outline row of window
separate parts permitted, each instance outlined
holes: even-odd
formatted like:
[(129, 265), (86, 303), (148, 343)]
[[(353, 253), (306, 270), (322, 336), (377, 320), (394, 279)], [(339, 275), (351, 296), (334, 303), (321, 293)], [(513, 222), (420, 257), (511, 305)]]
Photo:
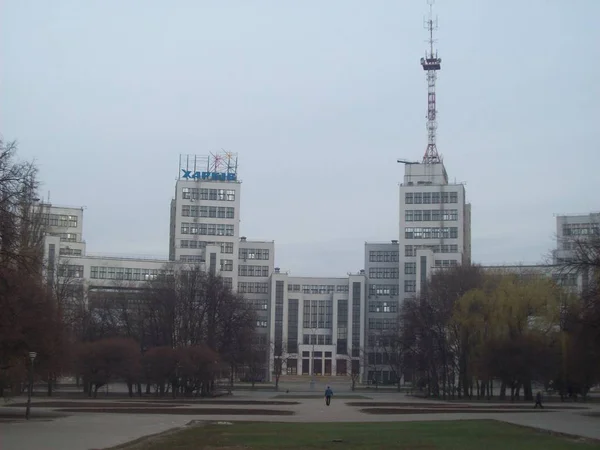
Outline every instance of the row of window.
[(62, 256), (80, 256), (82, 255), (82, 251), (81, 249), (77, 249), (65, 248), (63, 247), (59, 249), (59, 254)]
[(394, 329), (396, 325), (396, 320), (394, 319), (376, 319), (370, 318), (368, 324), (369, 329), (372, 330), (383, 330)]
[(303, 305), (303, 328), (332, 328), (333, 308), (333, 302), (330, 300), (304, 300)]
[[(314, 334), (303, 334), (303, 345), (332, 345), (332, 335)], [(320, 356), (316, 354), (320, 352), (315, 352), (315, 357)], [(331, 357), (331, 352), (324, 352), (329, 354)]]
[(234, 219), (234, 208), (232, 207), (201, 206), (197, 205), (182, 205), (182, 210), (181, 215), (185, 217), (192, 217), (215, 218), (221, 218)]
[(269, 286), (268, 282), (238, 282), (238, 293), (269, 293)]
[(267, 328), (267, 321), (265, 320), (257, 320), (256, 325), (257, 328)]
[(426, 249), (430, 250), (434, 253), (458, 253), (458, 245), (454, 244), (445, 244), (439, 245), (405, 245), (405, 257), (413, 257), (417, 255), (417, 250), (422, 249)]
[(255, 310), (266, 311), (268, 308), (268, 299), (255, 299), (247, 301), (253, 306), (251, 307)]
[(205, 262), (204, 256), (202, 255), (180, 255), (180, 260), (181, 262), (193, 264), (197, 264)]
[(567, 224), (563, 225), (563, 235), (569, 236), (574, 235), (600, 235), (600, 224), (596, 223), (580, 223), (578, 224)]
[(60, 241), (73, 242), (79, 242), (77, 233), (49, 233), (50, 235), (55, 236), (60, 238)]
[(288, 284), (288, 292), (300, 292), (308, 294), (330, 294), (334, 292), (341, 293), (348, 293), (348, 285), (308, 285), (292, 284)]
[(408, 191), (405, 195), (405, 204), (435, 204), (454, 203), (458, 203), (458, 192), (417, 192), (413, 193)]
[(78, 219), (77, 216), (71, 215), (47, 214), (43, 214), (42, 219), (42, 224), (46, 226), (74, 227), (77, 227), (78, 223)]
[(458, 221), (458, 209), (444, 210), (434, 209), (432, 210), (405, 210), (405, 222), (418, 221)]
[(195, 249), (197, 248), (202, 249), (209, 245), (220, 245), (221, 249), (221, 253), (229, 254), (233, 254), (233, 248), (234, 244), (231, 242), (211, 242), (207, 241), (185, 240), (180, 240), (180, 248), (190, 248)]
[(399, 276), (399, 268), (369, 268), (369, 278), (374, 279), (397, 279)]
[(435, 267), (453, 267), (457, 265), (459, 263), (455, 260), (435, 260)]
[(204, 200), (229, 201), (235, 201), (235, 190), (218, 189), (196, 188), (182, 188), (182, 195), (183, 199)]
[(95, 279), (106, 279), (129, 280), (137, 281), (150, 280), (157, 278), (159, 271), (158, 269), (150, 269), (130, 268), (116, 267), (92, 266), (90, 270), (90, 278)]
[(369, 295), (398, 295), (398, 285), (394, 284), (369, 284)]
[(269, 249), (244, 248), (239, 248), (239, 258), (242, 259), (268, 260), (269, 260)]
[(399, 262), (399, 251), (369, 251), (369, 262)]
[(62, 277), (77, 278), (83, 278), (83, 265), (69, 265), (63, 264), (59, 266), (59, 271), (58, 276)]
[(181, 223), (181, 234), (215, 235), (220, 236), (234, 236), (234, 225), (224, 224), (208, 224), (202, 223), (198, 224), (192, 223)]
[(369, 301), (369, 312), (397, 313), (397, 309), (398, 305), (397, 302), (379, 301)]
[(405, 227), (405, 239), (419, 239), (452, 238), (458, 238), (458, 227)]
[(238, 276), (263, 277), (269, 277), (269, 266), (265, 266), (243, 265), (238, 265)]

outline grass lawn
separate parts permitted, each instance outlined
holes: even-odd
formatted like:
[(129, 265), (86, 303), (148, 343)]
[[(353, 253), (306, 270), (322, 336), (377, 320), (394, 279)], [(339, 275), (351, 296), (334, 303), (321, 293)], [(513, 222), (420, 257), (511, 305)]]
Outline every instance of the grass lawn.
[(553, 436), (530, 429), (493, 421), (474, 420), (469, 421), (417, 422), (391, 423), (317, 423), (313, 424), (259, 423), (235, 423), (231, 425), (201, 425), (188, 428), (182, 431), (156, 437), (152, 439), (118, 447), (123, 450), (206, 450), (263, 449), (345, 449), (356, 450), (360, 449), (445, 450), (540, 450), (600, 449), (600, 444)]

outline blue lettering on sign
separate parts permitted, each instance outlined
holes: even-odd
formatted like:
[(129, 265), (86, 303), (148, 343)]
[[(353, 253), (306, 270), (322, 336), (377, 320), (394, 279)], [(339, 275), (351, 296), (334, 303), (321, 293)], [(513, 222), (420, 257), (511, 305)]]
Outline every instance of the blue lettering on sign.
[(181, 169), (183, 173), (182, 177), (183, 179), (204, 180), (227, 181), (236, 181), (238, 176), (234, 173), (203, 172), (198, 171), (194, 172), (189, 170)]

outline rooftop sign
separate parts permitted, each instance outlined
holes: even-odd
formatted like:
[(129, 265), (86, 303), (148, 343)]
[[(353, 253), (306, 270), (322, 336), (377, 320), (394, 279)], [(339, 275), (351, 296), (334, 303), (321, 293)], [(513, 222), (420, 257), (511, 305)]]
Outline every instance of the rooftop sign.
[(188, 180), (201, 180), (224, 181), (237, 181), (237, 174), (235, 173), (204, 172), (198, 171), (193, 172), (192, 170), (181, 169), (183, 173), (180, 178)]

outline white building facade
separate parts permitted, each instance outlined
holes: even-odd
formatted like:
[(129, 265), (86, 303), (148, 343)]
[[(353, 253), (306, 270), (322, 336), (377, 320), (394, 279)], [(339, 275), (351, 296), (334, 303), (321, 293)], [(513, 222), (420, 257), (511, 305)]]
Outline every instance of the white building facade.
[[(395, 327), (402, 300), (417, 294), (418, 288), (436, 267), (445, 267), (470, 261), (470, 207), (465, 201), (464, 185), (449, 184), (442, 164), (408, 166), (400, 192), (400, 239), (381, 243), (365, 243), (364, 270), (338, 278), (293, 277), (275, 267), (275, 242), (246, 239), (240, 232), (241, 183), (237, 175), (237, 158), (229, 154), (202, 157), (186, 155), (180, 158), (180, 174), (170, 206), (169, 258), (157, 259), (88, 255), (83, 237), (83, 209), (43, 204), (48, 232), (44, 246), (49, 272), (60, 266), (60, 276), (81, 280), (91, 302), (122, 286), (143, 288), (145, 282), (153, 279), (166, 267), (182, 264), (193, 264), (222, 277), (226, 284), (243, 296), (256, 311), (258, 340), (270, 349), (267, 379), (272, 378), (275, 357), (285, 353), (284, 376), (356, 376), (360, 381), (394, 382), (396, 377), (389, 368), (374, 371), (369, 359), (378, 335)], [(275, 355), (277, 342), (280, 354)]]
[(419, 293), (434, 269), (471, 263), (471, 206), (466, 201), (466, 194), (464, 185), (460, 183), (449, 183), (446, 170), (442, 162), (439, 163), (418, 163), (405, 165), (404, 181), (400, 186), (399, 246), (402, 257), (399, 269), (399, 287), (402, 298), (409, 298)]

